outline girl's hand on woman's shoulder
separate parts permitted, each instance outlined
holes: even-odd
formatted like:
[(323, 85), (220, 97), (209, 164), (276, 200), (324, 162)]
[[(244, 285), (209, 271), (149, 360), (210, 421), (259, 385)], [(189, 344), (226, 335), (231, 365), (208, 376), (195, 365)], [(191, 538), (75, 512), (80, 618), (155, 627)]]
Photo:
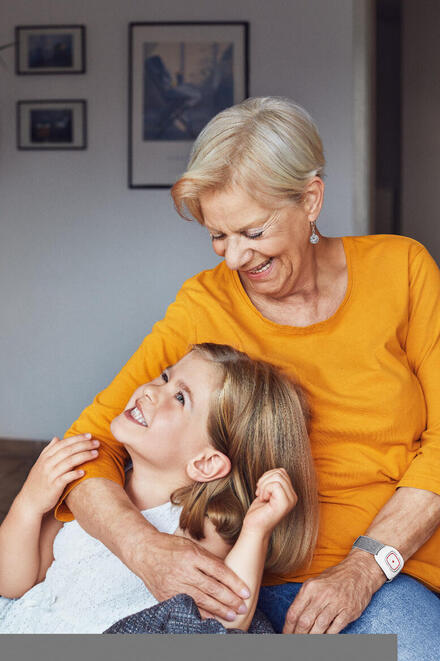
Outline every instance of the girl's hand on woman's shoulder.
[(67, 484), (83, 476), (85, 471), (75, 468), (81, 464), (93, 460), (98, 456), (99, 441), (91, 438), (91, 434), (83, 434), (60, 440), (57, 436), (44, 448), (31, 470), (18, 496), (21, 503), (30, 511), (35, 512), (35, 514), (42, 515), (54, 508), (62, 494)]
[(275, 526), (295, 507), (297, 500), (297, 496), (294, 490), (288, 474), (284, 468), (278, 468), (265, 472), (257, 482), (256, 497), (249, 508), (243, 522), (243, 528), (247, 531), (253, 531), (265, 535), (270, 535)]

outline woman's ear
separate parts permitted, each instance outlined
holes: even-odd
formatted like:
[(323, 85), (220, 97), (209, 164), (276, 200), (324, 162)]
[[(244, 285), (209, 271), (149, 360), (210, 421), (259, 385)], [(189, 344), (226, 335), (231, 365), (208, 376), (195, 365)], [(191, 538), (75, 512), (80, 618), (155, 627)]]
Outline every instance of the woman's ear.
[(187, 464), (186, 469), (187, 474), (190, 479), (196, 482), (208, 482), (228, 475), (231, 469), (231, 464), (229, 458), (221, 452), (211, 447), (207, 447)]
[(322, 179), (316, 176), (311, 179), (307, 184), (303, 193), (303, 198), (304, 208), (308, 218), (308, 221), (316, 221), (320, 213), (323, 202), (325, 185)]

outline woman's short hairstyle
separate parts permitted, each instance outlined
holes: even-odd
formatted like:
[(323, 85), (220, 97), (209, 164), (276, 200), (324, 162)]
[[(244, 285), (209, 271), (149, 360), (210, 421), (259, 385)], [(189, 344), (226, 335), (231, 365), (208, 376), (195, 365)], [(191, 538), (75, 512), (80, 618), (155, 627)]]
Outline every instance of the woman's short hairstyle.
[(315, 474), (306, 425), (308, 413), (303, 391), (276, 367), (263, 361), (257, 361), (227, 345), (206, 343), (193, 346), (192, 350), (220, 367), (223, 373), (223, 382), (219, 390), (213, 393), (208, 420), (208, 432), (211, 445), (229, 457), (232, 469), (227, 476), (210, 482), (195, 482), (190, 486), (179, 489), (172, 494), (172, 502), (183, 506), (179, 524), (196, 539), (203, 538), (206, 515), (210, 520), (220, 536), (231, 545), (237, 540), (247, 510), (255, 498), (257, 481), (267, 470), (282, 467), (287, 471), (298, 498), (296, 506), (276, 527), (271, 536), (265, 566), (271, 572), (281, 574), (306, 566), (311, 560), (316, 541), (318, 522), (318, 506)]
[(288, 99), (277, 97), (259, 97), (248, 99), (217, 114), (202, 130), (194, 144), (187, 169), (170, 190), (179, 215), (188, 220), (195, 219), (204, 224), (199, 198), (204, 194), (235, 186), (239, 186), (255, 199), (277, 207), (301, 200), (307, 181), (316, 176), (323, 177), (325, 162), (321, 138), (313, 121), (305, 110)]

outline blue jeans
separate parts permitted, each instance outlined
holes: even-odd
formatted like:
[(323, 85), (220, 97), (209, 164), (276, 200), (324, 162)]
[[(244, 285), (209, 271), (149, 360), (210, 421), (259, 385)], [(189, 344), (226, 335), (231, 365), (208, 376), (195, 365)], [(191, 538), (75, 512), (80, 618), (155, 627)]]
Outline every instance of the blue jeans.
[[(426, 588), (416, 580), (406, 575), (401, 574), (390, 583), (385, 583), (379, 591), (374, 594), (370, 603), (359, 618), (345, 627), (341, 632), (345, 634), (360, 634), (393, 633), (398, 635), (398, 661), (440, 661), (440, 596)], [(287, 583), (282, 585), (261, 587), (258, 606), (266, 615), (277, 632), (281, 633), (287, 611), (302, 585), (301, 583)]]

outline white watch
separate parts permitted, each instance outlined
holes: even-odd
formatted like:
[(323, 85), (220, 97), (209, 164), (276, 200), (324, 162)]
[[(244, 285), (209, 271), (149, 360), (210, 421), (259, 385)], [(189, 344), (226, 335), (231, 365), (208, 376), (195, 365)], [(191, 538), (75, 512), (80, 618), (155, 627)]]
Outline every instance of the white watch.
[(388, 583), (396, 577), (405, 565), (402, 557), (398, 550), (393, 547), (384, 544), (366, 536), (359, 536), (355, 541), (352, 548), (359, 548), (368, 552), (373, 555), (377, 563), (385, 574), (387, 578)]

